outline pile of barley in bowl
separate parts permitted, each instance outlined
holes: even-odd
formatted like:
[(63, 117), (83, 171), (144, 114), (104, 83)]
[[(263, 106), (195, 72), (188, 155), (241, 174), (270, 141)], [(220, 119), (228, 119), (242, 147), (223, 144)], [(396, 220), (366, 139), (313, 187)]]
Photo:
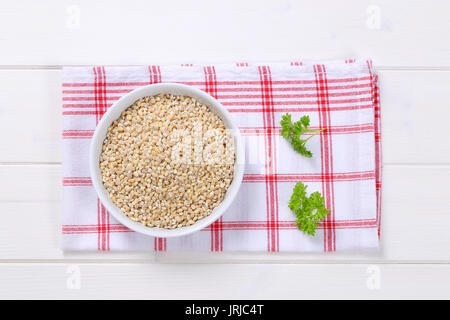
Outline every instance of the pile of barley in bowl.
[(141, 98), (123, 112), (119, 118), (109, 127), (100, 158), (100, 167), (103, 178), (103, 183), (114, 203), (131, 219), (150, 227), (158, 227), (172, 229), (190, 225), (207, 216), (221, 203), (233, 178), (235, 157), (233, 137), (231, 132), (225, 128), (223, 121), (208, 108), (190, 96), (158, 95)]

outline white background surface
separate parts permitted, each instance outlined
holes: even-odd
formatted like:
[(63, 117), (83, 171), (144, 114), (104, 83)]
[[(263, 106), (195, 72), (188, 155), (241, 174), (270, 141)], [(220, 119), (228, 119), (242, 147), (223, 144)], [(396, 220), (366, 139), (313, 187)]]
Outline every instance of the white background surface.
[[(249, 299), (342, 298), (450, 298), (450, 187), (450, 144), (448, 131), (450, 74), (450, 2), (445, 0), (433, 1), (361, 1), (229, 0), (189, 1), (175, 0), (153, 1), (3, 1), (0, 7), (0, 298), (245, 298)], [(178, 252), (158, 253), (63, 253), (59, 248), (61, 208), (61, 66), (66, 65), (120, 65), (254, 61), (276, 61), (318, 58), (327, 59), (371, 57), (380, 76), (382, 124), (383, 178), (382, 249), (378, 252), (342, 252), (333, 254), (207, 253)]]

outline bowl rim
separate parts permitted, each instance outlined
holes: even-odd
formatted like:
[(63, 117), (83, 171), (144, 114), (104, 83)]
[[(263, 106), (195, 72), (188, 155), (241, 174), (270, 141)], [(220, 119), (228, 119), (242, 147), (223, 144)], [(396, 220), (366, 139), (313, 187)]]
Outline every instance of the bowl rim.
[[(205, 228), (221, 217), (229, 207), (236, 195), (242, 182), (244, 172), (245, 158), (244, 143), (238, 127), (232, 119), (228, 111), (221, 105), (219, 101), (207, 93), (195, 87), (177, 83), (159, 83), (139, 87), (124, 95), (117, 100), (105, 113), (97, 125), (90, 143), (89, 154), (89, 169), (92, 183), (100, 201), (111, 214), (121, 223), (132, 230), (150, 236), (167, 238), (187, 235)], [(102, 148), (107, 130), (115, 120), (119, 118), (122, 112), (131, 106), (134, 102), (143, 97), (156, 95), (158, 94), (170, 94), (190, 96), (205, 104), (222, 119), (228, 129), (232, 129), (235, 139), (235, 159), (233, 180), (227, 190), (225, 197), (219, 205), (215, 208), (211, 214), (197, 221), (193, 225), (172, 229), (168, 229), (156, 227), (149, 227), (134, 221), (129, 218), (114, 204), (102, 182), (102, 176), (99, 165), (99, 158), (102, 152)]]

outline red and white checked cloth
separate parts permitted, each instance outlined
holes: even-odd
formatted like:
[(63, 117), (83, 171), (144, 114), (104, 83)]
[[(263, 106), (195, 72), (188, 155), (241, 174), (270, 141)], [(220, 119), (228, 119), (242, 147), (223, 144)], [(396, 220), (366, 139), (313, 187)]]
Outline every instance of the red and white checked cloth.
[[(121, 67), (77, 67), (63, 68), (63, 211), (62, 246), (64, 250), (155, 250), (260, 251), (328, 251), (378, 248), (380, 229), (381, 173), (379, 92), (371, 61), (346, 60), (327, 62), (293, 62), (282, 64), (260, 64), (240, 63), (224, 65), (196, 65)], [(116, 221), (99, 202), (89, 176), (88, 161), (88, 150), (95, 127), (105, 112), (118, 98), (137, 87), (158, 82), (177, 82), (194, 86), (207, 92), (219, 100), (229, 111), (240, 128), (246, 144), (246, 168), (242, 185), (235, 201), (221, 219), (205, 229), (189, 236), (172, 239), (156, 239), (133, 232)], [(297, 180), (308, 184), (308, 192), (321, 191), (330, 212), (314, 237), (307, 236), (294, 225), (295, 217), (288, 207), (288, 201)], [(310, 115), (312, 127), (328, 129), (309, 141), (308, 145), (314, 156), (308, 159), (296, 153), (285, 139), (280, 137), (280, 118), (288, 111), (295, 121), (303, 115)]]

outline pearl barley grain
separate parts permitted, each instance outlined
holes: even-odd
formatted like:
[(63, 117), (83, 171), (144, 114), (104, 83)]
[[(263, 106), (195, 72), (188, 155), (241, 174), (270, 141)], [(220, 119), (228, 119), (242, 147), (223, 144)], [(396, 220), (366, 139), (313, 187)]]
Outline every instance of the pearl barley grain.
[(108, 129), (100, 158), (100, 167), (103, 178), (103, 183), (114, 203), (131, 219), (150, 227), (158, 227), (172, 229), (190, 225), (210, 214), (222, 201), (233, 178), (235, 157), (233, 139), (225, 127), (223, 121), (208, 108), (190, 96), (158, 95), (141, 98), (128, 108), (121, 115)]

